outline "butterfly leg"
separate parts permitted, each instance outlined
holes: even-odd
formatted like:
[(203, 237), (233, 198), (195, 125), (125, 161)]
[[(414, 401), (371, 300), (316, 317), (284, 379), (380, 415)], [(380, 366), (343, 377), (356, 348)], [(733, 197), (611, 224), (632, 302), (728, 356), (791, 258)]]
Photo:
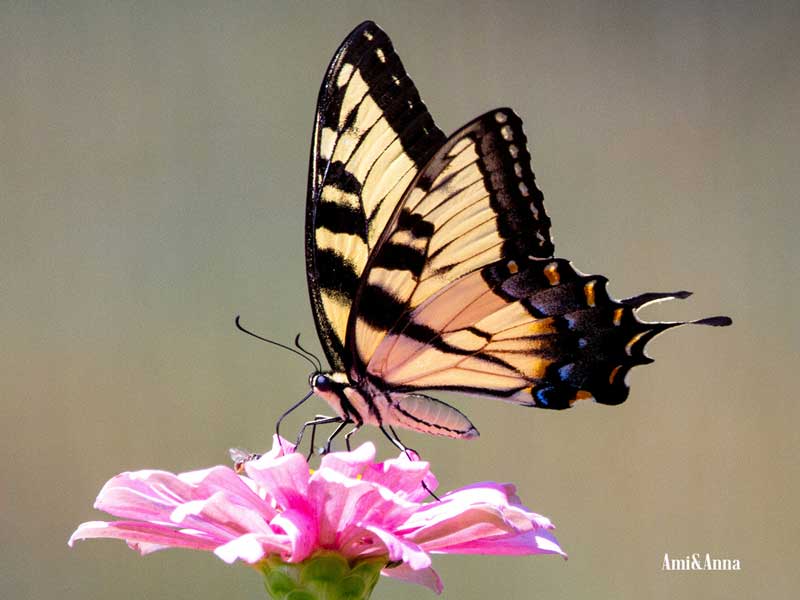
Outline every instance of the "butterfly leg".
[(314, 444), (316, 433), (316, 426), (331, 423), (342, 423), (342, 418), (338, 416), (332, 417), (324, 415), (316, 415), (315, 418), (304, 423), (297, 435), (295, 447), (299, 447), (301, 443), (307, 428), (311, 427), (311, 440), (308, 460), (314, 454)]
[[(309, 451), (306, 458), (308, 462), (314, 454), (315, 446), (316, 429), (318, 424), (329, 422), (330, 417), (323, 415), (315, 415), (314, 420), (304, 424), (304, 428), (308, 425), (311, 425), (311, 437), (309, 447)], [(304, 429), (300, 433), (299, 436), (301, 439)]]
[(353, 423), (348, 419), (340, 419), (341, 422), (328, 438), (324, 450), (325, 455), (331, 451), (331, 446), (334, 439), (348, 424)]
[[(388, 432), (383, 425), (379, 425), (379, 428), (389, 441), (404, 453), (410, 461), (414, 461), (415, 459), (419, 459), (419, 453), (403, 444), (394, 428), (390, 424)], [(421, 484), (425, 491), (436, 500), (440, 502), (440, 499), (427, 485), (423, 480)]]
[(359, 430), (361, 426), (360, 425), (356, 425), (346, 434), (345, 435), (345, 440), (346, 448), (348, 452), (351, 451), (350, 438), (353, 434), (354, 434)]

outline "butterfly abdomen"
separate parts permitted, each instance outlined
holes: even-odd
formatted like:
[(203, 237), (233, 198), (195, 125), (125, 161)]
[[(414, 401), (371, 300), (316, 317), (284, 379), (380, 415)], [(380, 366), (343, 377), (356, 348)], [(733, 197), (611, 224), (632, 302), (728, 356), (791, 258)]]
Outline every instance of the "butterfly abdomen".
[(368, 379), (351, 383), (346, 374), (341, 372), (311, 374), (310, 380), (314, 392), (326, 401), (337, 414), (342, 423), (352, 423), (357, 429), (364, 425), (371, 425), (379, 427), (400, 427), (439, 436), (466, 439), (477, 437), (478, 431), (464, 414), (443, 402), (419, 393), (406, 394), (381, 389)]

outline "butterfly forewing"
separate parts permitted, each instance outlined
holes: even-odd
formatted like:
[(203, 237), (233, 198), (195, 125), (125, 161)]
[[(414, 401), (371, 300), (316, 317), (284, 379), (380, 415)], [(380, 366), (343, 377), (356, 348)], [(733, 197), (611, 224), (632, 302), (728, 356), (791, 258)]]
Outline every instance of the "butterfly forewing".
[(344, 342), (348, 319), (359, 281), (370, 254), (403, 194), (419, 170), (445, 141), (445, 136), (435, 125), (385, 33), (373, 23), (367, 22), (355, 29), (342, 44), (331, 62), (320, 90), (311, 151), (306, 229), (309, 289), (317, 327), (327, 358), (334, 369), (343, 370), (345, 366)]

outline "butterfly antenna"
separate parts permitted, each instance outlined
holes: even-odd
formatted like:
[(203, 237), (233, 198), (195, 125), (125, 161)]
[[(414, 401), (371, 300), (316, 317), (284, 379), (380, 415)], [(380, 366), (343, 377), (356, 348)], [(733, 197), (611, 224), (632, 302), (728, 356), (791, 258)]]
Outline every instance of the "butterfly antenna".
[(322, 366), (321, 362), (318, 357), (303, 347), (299, 342), (301, 333), (298, 333), (295, 338), (295, 346), (305, 354), (313, 359), (317, 365), (317, 371), (322, 371)]
[(255, 338), (282, 348), (294, 353), (303, 358), (311, 364), (315, 371), (320, 371), (321, 367), (310, 359), (308, 356), (291, 347), (270, 339), (258, 335), (245, 328), (240, 322), (240, 317), (238, 314), (235, 319), (236, 327), (241, 331)]

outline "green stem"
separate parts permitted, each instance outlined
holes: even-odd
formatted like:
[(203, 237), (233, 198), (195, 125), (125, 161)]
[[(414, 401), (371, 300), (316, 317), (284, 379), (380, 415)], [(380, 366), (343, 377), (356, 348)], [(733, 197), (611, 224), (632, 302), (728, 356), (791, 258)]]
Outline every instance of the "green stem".
[(257, 565), (264, 576), (266, 591), (273, 600), (368, 600), (378, 580), (381, 570), (386, 564), (386, 557), (373, 558), (357, 561), (351, 565), (343, 556), (333, 553), (318, 553), (300, 563), (285, 563), (277, 556), (268, 557)]

